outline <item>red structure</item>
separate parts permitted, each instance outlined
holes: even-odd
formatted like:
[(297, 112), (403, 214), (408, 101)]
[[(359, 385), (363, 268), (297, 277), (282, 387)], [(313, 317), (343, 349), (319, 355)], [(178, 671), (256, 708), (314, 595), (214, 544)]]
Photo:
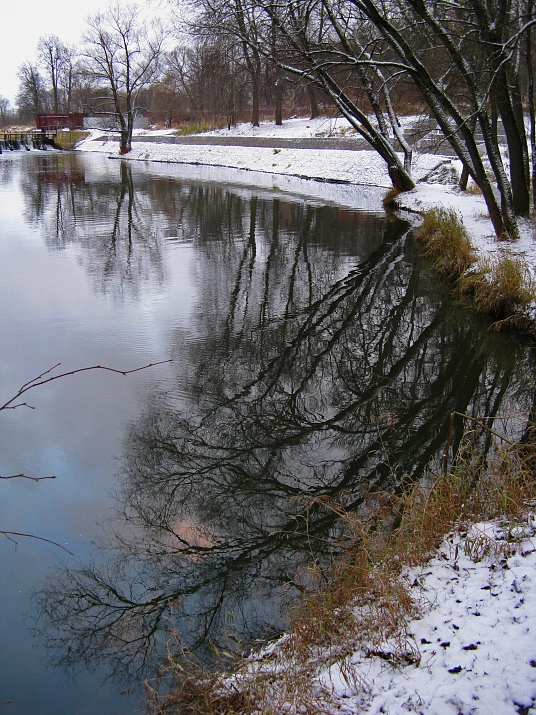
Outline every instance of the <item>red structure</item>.
[(71, 113), (69, 114), (39, 114), (36, 118), (36, 128), (43, 130), (64, 129), (62, 128), (77, 129), (82, 129), (84, 114), (80, 113)]

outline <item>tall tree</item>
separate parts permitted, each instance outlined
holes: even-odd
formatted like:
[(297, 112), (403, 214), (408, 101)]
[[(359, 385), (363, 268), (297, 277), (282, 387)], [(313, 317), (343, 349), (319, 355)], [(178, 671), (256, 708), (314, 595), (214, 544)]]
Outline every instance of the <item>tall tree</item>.
[[(254, 17), (258, 27), (276, 24), (280, 41), (275, 54), (267, 32), (244, 33), (237, 22), (234, 30), (242, 39), (287, 72), (323, 88), (355, 129), (386, 161), (394, 186), (403, 190), (412, 187), (411, 158), (393, 108), (390, 91), (402, 80), (418, 92), (467, 172), (481, 189), (497, 235), (515, 238), (518, 234), (516, 217), (529, 212), (530, 202), (527, 139), (523, 123), (521, 45), (531, 25), (523, 0), (515, 3), (505, 0), (431, 0), (278, 0), (241, 0), (248, 3), (249, 16)], [(509, 167), (505, 163), (496, 137), (494, 117), (495, 108), (502, 121), (510, 156)], [(405, 150), (405, 166), (401, 165), (396, 149), (400, 144)], [(360, 96), (366, 96), (367, 104), (358, 101)], [(486, 153), (482, 158), (482, 142)]]
[(102, 111), (113, 115), (120, 128), (120, 153), (125, 154), (131, 150), (131, 146), (134, 121), (140, 109), (140, 91), (155, 80), (159, 71), (164, 35), (161, 25), (157, 21), (145, 22), (138, 7), (134, 5), (123, 5), (116, 1), (103, 13), (98, 13), (88, 19), (88, 29), (84, 36), (85, 46), (83, 53), (86, 69), (99, 83), (105, 91), (100, 98), (99, 104)]
[(29, 62), (25, 62), (18, 68), (19, 88), (16, 100), (20, 116), (23, 120), (35, 119), (36, 115), (46, 110), (47, 99), (45, 83), (36, 65)]
[(259, 25), (258, 9), (247, 0), (189, 0), (187, 18), (185, 22), (190, 32), (208, 42), (214, 42), (215, 38), (223, 39), (226, 44), (233, 43), (240, 51), (240, 57), (235, 57), (235, 61), (239, 61), (249, 77), (249, 88), (251, 95), (251, 122), (253, 126), (258, 126), (260, 121), (260, 103), (264, 63), (263, 56), (259, 48), (261, 39), (257, 34), (265, 30), (264, 26)]
[(60, 100), (59, 91), (60, 75), (66, 49), (60, 39), (54, 35), (48, 35), (40, 38), (37, 49), (39, 58), (46, 71), (49, 79), (52, 92), (53, 110), (56, 114), (60, 112)]
[(3, 127), (5, 127), (9, 119), (10, 109), (10, 104), (9, 100), (2, 96), (0, 96), (0, 121)]
[(187, 47), (177, 47), (165, 57), (165, 65), (161, 84), (169, 89), (183, 106), (183, 110), (192, 111), (203, 117), (208, 115), (212, 118), (224, 118), (228, 126), (235, 123), (237, 112), (246, 106), (246, 92), (244, 88), (247, 79), (237, 57), (238, 51), (236, 46), (222, 38), (216, 38), (211, 41), (200, 38), (194, 38), (194, 42)]

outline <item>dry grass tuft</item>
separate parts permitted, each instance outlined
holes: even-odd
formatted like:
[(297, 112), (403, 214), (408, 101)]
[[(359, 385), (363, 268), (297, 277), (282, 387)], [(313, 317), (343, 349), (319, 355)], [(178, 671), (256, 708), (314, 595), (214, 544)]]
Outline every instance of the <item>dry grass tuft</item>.
[(386, 193), (384, 197), (382, 202), (384, 207), (396, 209), (401, 207), (397, 200), (397, 198), (401, 192), (400, 190), (395, 187), (391, 187)]
[(423, 212), (423, 222), (414, 235), (418, 242), (424, 245), (427, 254), (433, 259), (435, 268), (443, 276), (449, 279), (456, 279), (463, 275), (476, 260), (469, 237), (458, 214), (453, 209), (437, 208)]
[(177, 129), (175, 133), (179, 136), (185, 136), (221, 129), (228, 125), (223, 121), (215, 121), (209, 122), (203, 119), (199, 121), (193, 121), (181, 124)]
[(462, 294), (471, 296), (479, 312), (490, 314), (502, 318), (513, 315), (529, 304), (535, 297), (530, 278), (521, 261), (516, 258), (503, 257), (499, 259), (487, 261), (478, 272), (465, 277), (459, 282), (459, 287)]
[[(412, 588), (404, 571), (410, 566), (424, 566), (450, 533), (450, 540), (475, 560), (497, 555), (497, 547), (509, 556), (516, 531), (514, 524), (526, 516), (535, 499), (536, 435), (530, 431), (522, 445), (499, 440), (495, 449), (485, 458), (472, 446), (475, 424), (483, 426), (490, 436), (498, 434), (479, 421), (473, 420), (472, 431), (448, 470), (437, 464), (424, 479), (403, 495), (380, 493), (370, 496), (362, 519), (325, 496), (314, 500), (315, 506), (335, 512), (341, 521), (341, 555), (325, 570), (315, 560), (310, 581), (319, 585), (314, 592), (309, 591), (290, 613), (291, 626), (287, 635), (277, 643), (247, 659), (237, 658), (226, 668), (212, 674), (171, 655), (161, 675), (171, 681), (171, 690), (163, 694), (158, 680), (148, 688), (148, 712), (152, 715), (238, 715), (273, 715), (283, 712), (317, 715), (330, 710), (331, 691), (328, 677), (322, 682), (316, 677), (336, 662), (351, 689), (365, 697), (369, 686), (367, 675), (350, 658), (356, 647), (369, 656), (380, 657), (392, 666), (420, 662), (420, 650), (408, 630), (409, 621), (425, 607), (419, 600), (419, 589)], [(471, 527), (481, 520), (503, 519), (506, 537), (499, 547), (488, 536)]]
[(466, 194), (475, 195), (482, 195), (482, 191), (478, 185), (473, 181), (471, 180), (468, 184), (467, 189), (466, 187), (465, 192)]

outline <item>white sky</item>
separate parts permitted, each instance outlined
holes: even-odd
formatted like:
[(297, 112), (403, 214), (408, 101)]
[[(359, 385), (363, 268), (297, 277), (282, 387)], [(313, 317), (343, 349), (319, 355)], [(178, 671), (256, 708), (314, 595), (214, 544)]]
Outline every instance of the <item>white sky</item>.
[[(79, 46), (82, 33), (85, 29), (85, 19), (101, 10), (105, 10), (108, 5), (108, 0), (84, 0), (80, 3), (75, 0), (49, 0), (45, 3), (41, 0), (5, 0), (2, 4), (2, 37), (0, 43), (0, 95), (8, 99), (13, 108), (18, 90), (17, 69), (24, 61), (36, 61), (36, 50), (39, 38), (46, 35), (56, 35), (67, 45)], [(138, 3), (147, 8), (148, 2)]]
[(18, 88), (17, 68), (25, 61), (35, 61), (37, 44), (40, 36), (55, 34), (66, 44), (78, 45), (85, 26), (85, 18), (106, 7), (106, 0), (86, 0), (82, 3), (64, 0), (49, 0), (45, 3), (37, 0), (13, 0), (2, 4), (2, 39), (0, 43), (0, 95), (8, 99), (13, 108)]

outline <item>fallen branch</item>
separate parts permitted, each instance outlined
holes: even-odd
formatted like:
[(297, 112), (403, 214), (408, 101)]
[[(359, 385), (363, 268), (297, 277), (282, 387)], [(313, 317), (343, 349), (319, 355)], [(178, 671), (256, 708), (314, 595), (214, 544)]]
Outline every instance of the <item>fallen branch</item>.
[[(32, 409), (35, 409), (25, 402), (12, 404), (17, 400), (25, 393), (34, 388), (68, 376), (83, 372), (97, 370), (102, 370), (120, 374), (125, 376), (154, 366), (173, 361), (169, 359), (148, 364), (129, 370), (121, 370), (105, 366), (98, 365), (90, 366), (69, 371), (56, 375), (49, 375), (62, 363), (58, 363), (22, 385), (14, 396), (0, 406), (0, 411), (7, 409), (15, 409), (22, 406), (26, 406)], [(0, 530), (0, 534), (3, 535), (17, 547), (18, 543), (13, 537), (20, 537), (37, 539), (56, 546), (62, 549), (71, 555), (75, 555), (65, 547), (58, 543), (52, 540), (32, 534)], [(17, 475), (0, 476), (0, 480), (18, 479), (16, 478), (28, 479), (37, 482), (47, 479), (55, 479), (56, 475), (41, 477), (32, 477), (22, 473)]]

